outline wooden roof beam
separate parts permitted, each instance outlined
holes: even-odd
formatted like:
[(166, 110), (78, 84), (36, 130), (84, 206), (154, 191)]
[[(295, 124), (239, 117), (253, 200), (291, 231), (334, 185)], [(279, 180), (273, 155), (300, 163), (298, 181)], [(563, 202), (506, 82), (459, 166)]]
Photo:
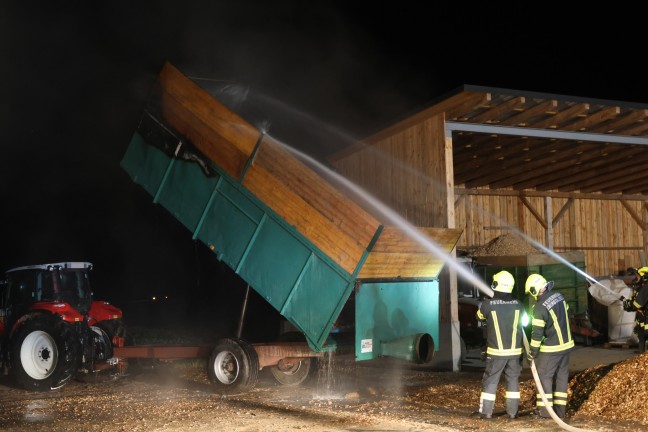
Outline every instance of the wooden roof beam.
[(487, 140), (476, 140), (476, 142), (471, 142), (470, 147), (464, 147), (457, 151), (453, 156), (453, 161), (455, 165), (466, 163), (469, 163), (474, 160), (484, 157), (488, 157), (490, 158), (502, 148), (509, 148), (520, 145), (518, 141), (505, 140), (498, 137), (493, 137)]
[(633, 178), (637, 175), (642, 175), (648, 172), (642, 169), (645, 165), (645, 164), (637, 160), (636, 163), (632, 165), (628, 165), (626, 170), (621, 171), (614, 169), (616, 170), (606, 173), (600, 173), (596, 178), (591, 181), (581, 182), (579, 190), (585, 193), (603, 190), (611, 188), (618, 191), (617, 186), (625, 183), (627, 178)]
[(467, 119), (467, 121), (475, 123), (480, 123), (484, 122), (489, 123), (499, 123), (498, 117), (509, 112), (523, 107), (526, 101), (525, 97), (514, 97), (504, 102)]
[(584, 131), (589, 129), (606, 120), (616, 117), (620, 113), (620, 109), (617, 105), (612, 107), (606, 107), (588, 116), (569, 124), (563, 125), (561, 129), (569, 131)]
[[(550, 164), (543, 168), (535, 169), (532, 171), (523, 173), (515, 177), (515, 181), (512, 185), (516, 189), (536, 188), (546, 177), (557, 178), (563, 178), (569, 175), (564, 172), (567, 168), (572, 167), (580, 162), (586, 162), (600, 159), (600, 154), (596, 152), (583, 152), (579, 157), (575, 158), (570, 155), (564, 155), (560, 160)], [(497, 182), (492, 185), (498, 187)]]
[[(510, 154), (505, 159), (504, 152), (491, 152), (486, 155), (475, 159), (461, 165), (461, 170), (455, 169), (456, 179), (460, 179), (466, 181), (485, 175), (478, 169), (483, 166), (489, 166), (489, 174), (493, 173), (492, 166), (502, 167), (515, 166), (526, 163), (539, 157), (556, 150), (559, 146), (555, 143), (549, 146), (543, 144), (542, 140), (530, 141), (520, 150)], [(513, 148), (517, 147), (513, 144)]]
[(610, 191), (618, 192), (620, 191), (624, 191), (628, 189), (635, 188), (641, 184), (641, 189), (645, 188), (648, 181), (648, 171), (642, 170), (633, 174), (627, 175), (623, 175), (618, 179), (614, 181), (610, 182), (602, 187), (601, 190), (604, 193), (610, 193)]
[(629, 111), (624, 115), (620, 115), (612, 120), (592, 129), (593, 132), (612, 133), (616, 133), (623, 129), (623, 128), (636, 126), (636, 123), (645, 121), (648, 116), (648, 109), (634, 109)]
[[(491, 170), (489, 175), (481, 177), (478, 184), (477, 180), (465, 183), (467, 187), (471, 187), (478, 186), (482, 184), (489, 184), (498, 182), (504, 180), (508, 177), (512, 177), (534, 169), (539, 169), (546, 165), (546, 158), (534, 158), (527, 155), (526, 157), (529, 161), (517, 159), (507, 161), (506, 169)], [(591, 150), (592, 144), (584, 143), (570, 150), (571, 152), (586, 151)]]
[(571, 119), (576, 116), (580, 114), (589, 110), (590, 105), (586, 103), (579, 103), (571, 106), (543, 120), (537, 122), (530, 125), (530, 127), (535, 128), (556, 128), (560, 124)]
[(518, 126), (528, 126), (527, 122), (531, 119), (539, 115), (546, 114), (551, 111), (555, 110), (559, 103), (555, 100), (546, 100), (535, 105), (511, 117), (500, 122), (501, 125)]
[(631, 193), (641, 193), (646, 194), (648, 191), (648, 181), (645, 181), (641, 184), (637, 184), (636, 182), (630, 187), (624, 188), (623, 191), (634, 191)]
[(471, 189), (455, 187), (455, 195), (463, 194), (468, 195), (491, 196), (511, 196), (542, 197), (567, 198), (594, 200), (620, 200), (618, 199), (645, 201), (647, 196), (641, 194), (637, 194), (633, 195), (616, 193), (612, 194), (592, 193), (566, 192), (545, 191), (525, 190), (497, 189), (481, 189), (471, 188)]
[[(624, 177), (624, 174), (616, 170), (609, 172), (598, 172), (598, 175), (586, 180), (581, 181), (573, 187), (569, 188), (561, 188), (561, 191), (575, 191), (577, 190), (586, 193), (597, 191), (600, 191), (604, 187), (614, 181)], [(630, 170), (637, 165), (635, 163), (629, 164), (625, 167)]]
[(615, 164), (615, 169), (622, 168), (634, 164), (634, 160), (630, 159), (635, 152), (645, 151), (645, 149), (636, 148), (631, 154), (624, 152), (610, 152), (605, 156), (599, 157), (586, 163), (582, 163), (569, 168), (564, 171), (565, 177), (556, 179), (552, 178), (550, 181), (539, 184), (535, 187), (539, 190), (545, 190), (558, 189), (562, 191), (576, 190), (575, 184), (589, 179), (593, 177), (599, 176), (598, 168), (611, 164)]
[[(553, 143), (549, 146), (543, 144), (545, 140), (529, 140), (521, 151), (517, 151), (513, 156), (506, 159), (503, 158), (503, 152), (490, 152), (485, 156), (477, 158), (470, 162), (462, 164), (460, 173), (455, 167), (455, 176), (456, 184), (459, 180), (463, 183), (470, 180), (481, 177), (485, 174), (493, 174), (493, 166), (501, 167), (502, 165), (509, 166), (514, 166), (521, 164), (552, 151), (557, 149), (557, 143)], [(489, 173), (484, 173), (479, 168), (486, 165)]]
[(618, 134), (629, 135), (640, 135), (647, 131), (648, 129), (648, 121), (641, 121), (643, 122), (638, 122), (635, 125), (625, 129), (619, 129)]

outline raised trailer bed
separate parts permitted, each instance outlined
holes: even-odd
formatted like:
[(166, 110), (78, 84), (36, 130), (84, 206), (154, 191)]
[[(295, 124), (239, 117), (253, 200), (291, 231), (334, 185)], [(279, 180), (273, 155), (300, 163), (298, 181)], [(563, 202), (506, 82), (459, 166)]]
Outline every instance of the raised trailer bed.
[[(410, 239), (398, 227), (386, 226), (326, 181), (283, 146), (231, 111), (167, 62), (160, 74), (140, 122), (122, 161), (122, 166), (133, 180), (153, 195), (153, 201), (167, 209), (189, 230), (193, 238), (206, 244), (219, 260), (225, 263), (266, 300), (305, 337), (308, 349), (295, 345), (252, 345), (238, 338), (228, 339), (210, 355), (210, 376), (235, 388), (237, 382), (219, 369), (218, 364), (243, 358), (242, 381), (255, 381), (255, 370), (270, 365), (282, 367), (289, 372), (296, 359), (315, 357), (337, 347), (330, 332), (352, 293), (355, 301), (355, 351), (358, 361), (389, 355), (423, 363), (431, 361), (439, 331), (438, 278), (443, 262)], [(459, 230), (423, 228), (422, 231), (448, 251), (453, 249), (460, 234)]]

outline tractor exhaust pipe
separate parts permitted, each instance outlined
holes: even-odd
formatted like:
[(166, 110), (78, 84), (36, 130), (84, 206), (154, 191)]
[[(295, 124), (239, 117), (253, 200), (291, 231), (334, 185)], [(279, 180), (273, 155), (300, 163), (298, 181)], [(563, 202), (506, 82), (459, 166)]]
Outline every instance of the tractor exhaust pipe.
[(406, 360), (414, 363), (421, 364), (429, 363), (432, 359), (435, 351), (435, 347), (433, 339), (428, 333), (420, 333), (390, 340), (380, 342), (380, 356), (391, 357)]

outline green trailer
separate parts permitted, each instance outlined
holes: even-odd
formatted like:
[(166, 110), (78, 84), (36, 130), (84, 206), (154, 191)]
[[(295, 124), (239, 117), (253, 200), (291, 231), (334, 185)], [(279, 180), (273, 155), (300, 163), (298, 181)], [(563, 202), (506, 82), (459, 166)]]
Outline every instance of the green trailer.
[[(354, 347), (356, 360), (368, 360), (383, 356), (391, 356), (422, 363), (430, 362), (439, 338), (439, 275), (444, 263), (407, 236), (398, 227), (386, 226), (297, 158), (284, 146), (230, 110), (167, 62), (160, 74), (121, 164), (132, 180), (151, 194), (154, 202), (165, 208), (186, 227), (194, 239), (207, 245), (218, 259), (231, 268), (304, 336), (306, 343), (276, 343), (250, 344), (238, 338), (224, 339), (214, 349), (209, 360), (211, 378), (220, 393), (240, 392), (253, 386), (259, 369), (269, 366), (280, 383), (293, 384), (300, 380), (311, 359), (336, 348), (335, 338), (330, 335), (344, 307), (352, 297), (354, 305)], [(448, 229), (421, 228), (422, 232), (449, 252), (456, 244), (461, 231)]]

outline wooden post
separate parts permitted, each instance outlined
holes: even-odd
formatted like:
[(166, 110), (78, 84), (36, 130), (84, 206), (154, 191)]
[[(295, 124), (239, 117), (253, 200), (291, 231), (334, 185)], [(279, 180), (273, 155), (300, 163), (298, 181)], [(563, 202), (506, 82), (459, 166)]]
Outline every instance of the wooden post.
[[(453, 147), (452, 134), (445, 134), (445, 118), (441, 114), (440, 119), (439, 132), (443, 132), (445, 136), (443, 152), (446, 192), (446, 223), (443, 227), (450, 228), (455, 228), (456, 224), (456, 215), (454, 203), (455, 196), (454, 191)], [(449, 267), (449, 285), (448, 289), (450, 312), (450, 325), (452, 352), (452, 371), (458, 371), (461, 369), (461, 349), (460, 326), (458, 314), (458, 287), (457, 274), (453, 267)], [(453, 249), (451, 258), (456, 259), (456, 249)]]
[(554, 237), (553, 232), (553, 222), (552, 198), (549, 195), (545, 199), (545, 219), (547, 227), (546, 228), (546, 244), (549, 249), (553, 250), (553, 242), (554, 244), (553, 237)]
[(648, 229), (645, 229), (648, 227), (647, 223), (648, 217), (648, 201), (645, 201), (642, 206), (643, 212), (642, 210), (643, 232), (643, 249), (640, 254), (640, 260), (642, 265), (648, 265), (648, 260), (646, 257), (648, 253)]

